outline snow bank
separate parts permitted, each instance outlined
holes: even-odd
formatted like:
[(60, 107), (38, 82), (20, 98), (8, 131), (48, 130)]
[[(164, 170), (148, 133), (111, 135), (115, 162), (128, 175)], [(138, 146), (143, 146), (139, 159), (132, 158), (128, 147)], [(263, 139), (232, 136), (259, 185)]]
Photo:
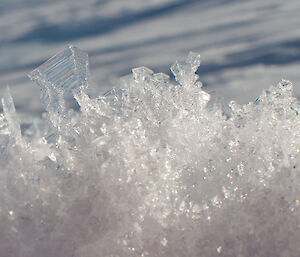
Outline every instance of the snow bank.
[[(133, 74), (120, 79), (120, 85), (102, 96), (92, 100), (87, 94), (88, 78), (88, 55), (75, 47), (69, 46), (32, 72), (29, 77), (41, 87), (42, 101), (47, 111), (41, 119), (36, 119), (22, 135), (12, 99), (8, 89), (2, 101), (4, 113), (0, 117), (0, 256), (13, 257), (38, 257), (153, 256), (299, 256), (300, 220), (299, 139), (299, 102), (292, 95), (292, 82), (284, 81), (263, 92), (255, 102), (241, 106), (232, 101), (226, 110), (210, 99), (210, 95), (201, 89), (202, 84), (195, 73), (200, 64), (200, 56), (191, 52), (185, 62), (176, 62), (171, 68), (178, 84), (172, 83), (166, 74), (156, 73), (145, 67), (133, 69)], [(65, 107), (65, 98), (72, 94), (80, 106), (80, 113)]]

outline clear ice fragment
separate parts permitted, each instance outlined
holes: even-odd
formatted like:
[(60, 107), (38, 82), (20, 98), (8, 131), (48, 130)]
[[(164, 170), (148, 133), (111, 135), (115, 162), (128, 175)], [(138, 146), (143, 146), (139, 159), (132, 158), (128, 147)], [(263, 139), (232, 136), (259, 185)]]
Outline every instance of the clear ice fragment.
[(145, 80), (147, 80), (145, 79), (153, 74), (153, 71), (150, 69), (146, 67), (140, 67), (138, 68), (132, 69), (134, 80), (137, 82), (141, 82)]
[(281, 91), (287, 96), (292, 97), (293, 90), (293, 86), (292, 82), (291, 82), (288, 80), (282, 79), (282, 81), (280, 82), (278, 86)]
[(30, 78), (36, 82), (39, 86), (43, 87), (46, 85), (52, 87), (58, 91), (71, 92), (75, 89), (77, 89), (80, 87), (87, 88), (88, 84), (87, 82), (88, 72), (88, 54), (71, 45), (51, 58), (43, 64), (29, 74)]
[(184, 62), (180, 62), (176, 61), (174, 65), (170, 68), (175, 77), (176, 81), (185, 87), (189, 86), (193, 86), (196, 82), (198, 80), (199, 76), (195, 73), (200, 65), (200, 55), (192, 52), (190, 52), (187, 58)]
[(41, 87), (42, 95), (41, 97), (45, 107), (50, 116), (50, 119), (54, 127), (59, 127), (62, 120), (68, 115), (65, 109), (64, 94), (68, 93), (72, 93), (83, 110), (86, 110), (85, 102), (90, 99), (86, 93), (88, 85), (88, 54), (71, 45), (54, 56), (29, 74), (29, 77)]
[(200, 65), (201, 61), (200, 54), (190, 51), (188, 56), (186, 60), (186, 62), (190, 64), (193, 71), (196, 72)]
[(201, 100), (204, 102), (208, 102), (210, 99), (210, 94), (202, 90), (201, 90), (199, 94), (200, 94)]
[(154, 80), (157, 85), (167, 85), (169, 82), (169, 76), (163, 73), (158, 73), (154, 74)]

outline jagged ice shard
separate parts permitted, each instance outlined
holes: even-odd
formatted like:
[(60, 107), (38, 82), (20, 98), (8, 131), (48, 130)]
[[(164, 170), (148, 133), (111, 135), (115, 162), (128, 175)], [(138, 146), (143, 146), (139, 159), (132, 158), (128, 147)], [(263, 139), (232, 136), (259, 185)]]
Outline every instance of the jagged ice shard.
[(86, 90), (88, 85), (88, 55), (74, 46), (68, 46), (65, 50), (61, 51), (31, 73), (29, 77), (39, 85), (41, 89), (43, 103), (47, 111), (52, 119), (53, 125), (58, 126), (56, 119), (60, 117), (64, 118), (65, 112), (64, 93), (72, 92), (79, 104), (82, 105), (83, 98), (86, 94)]
[[(87, 95), (88, 77), (88, 65), (87, 54), (73, 46), (69, 46), (32, 72), (29, 77), (39, 85), (47, 115), (35, 120), (22, 134), (11, 95), (8, 89), (2, 101), (4, 111), (0, 116), (0, 256), (11, 257), (34, 257), (157, 256), (161, 257), (222, 256), (267, 256), (298, 257), (300, 253), (300, 205), (299, 102), (292, 94), (293, 84), (285, 80), (263, 92), (255, 101), (241, 106), (232, 100), (226, 113), (203, 88), (195, 73), (200, 65), (200, 55), (191, 52), (185, 61), (176, 62), (171, 69), (178, 84), (172, 83), (167, 75), (155, 72), (145, 67), (133, 69), (133, 74), (120, 78), (120, 84), (102, 96), (92, 99)], [(64, 98), (70, 92), (79, 103), (80, 112), (66, 108)]]

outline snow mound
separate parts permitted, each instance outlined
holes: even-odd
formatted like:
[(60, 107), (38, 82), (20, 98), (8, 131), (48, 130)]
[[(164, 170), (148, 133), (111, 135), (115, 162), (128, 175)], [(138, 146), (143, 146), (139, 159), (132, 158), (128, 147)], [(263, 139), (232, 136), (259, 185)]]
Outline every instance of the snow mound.
[[(2, 100), (3, 110), (0, 119), (0, 256), (11, 257), (34, 257), (157, 256), (162, 257), (207, 256), (300, 256), (300, 207), (299, 102), (292, 95), (293, 84), (288, 81), (283, 81), (267, 90), (254, 102), (242, 106), (232, 101), (225, 113), (218, 103), (212, 101), (195, 74), (200, 64), (200, 55), (191, 52), (185, 62), (176, 62), (171, 68), (178, 84), (172, 83), (167, 75), (155, 72), (145, 67), (133, 69), (133, 74), (120, 79), (120, 86), (93, 100), (87, 95), (88, 79), (88, 61), (87, 54), (73, 46), (69, 46), (32, 72), (29, 77), (41, 87), (41, 96), (46, 112), (42, 118), (34, 120), (30, 128), (22, 134), (9, 88)], [(80, 105), (80, 113), (66, 108), (64, 99), (71, 93)]]

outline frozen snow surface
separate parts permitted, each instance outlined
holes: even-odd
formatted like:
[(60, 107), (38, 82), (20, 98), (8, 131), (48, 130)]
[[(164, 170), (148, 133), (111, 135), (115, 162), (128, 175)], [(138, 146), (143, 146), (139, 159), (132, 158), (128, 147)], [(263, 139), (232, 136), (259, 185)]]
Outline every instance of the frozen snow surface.
[[(132, 69), (132, 74), (121, 78), (118, 86), (99, 98), (92, 98), (87, 94), (88, 78), (87, 54), (73, 46), (69, 46), (30, 73), (30, 78), (38, 84), (46, 112), (41, 119), (35, 119), (29, 128), (22, 134), (12, 98), (8, 88), (2, 100), (4, 113), (0, 115), (0, 256), (11, 257), (124, 257), (131, 256), (202, 257), (219, 256), (300, 257), (300, 205), (299, 102), (293, 95), (293, 83), (284, 80), (266, 90), (253, 102), (241, 106), (233, 100), (226, 108), (210, 97), (195, 74), (200, 64), (200, 55), (190, 52), (185, 61), (176, 62), (171, 69), (177, 82), (162, 73), (156, 73), (145, 67)], [(72, 95), (80, 107), (79, 112), (66, 107), (65, 99)]]

